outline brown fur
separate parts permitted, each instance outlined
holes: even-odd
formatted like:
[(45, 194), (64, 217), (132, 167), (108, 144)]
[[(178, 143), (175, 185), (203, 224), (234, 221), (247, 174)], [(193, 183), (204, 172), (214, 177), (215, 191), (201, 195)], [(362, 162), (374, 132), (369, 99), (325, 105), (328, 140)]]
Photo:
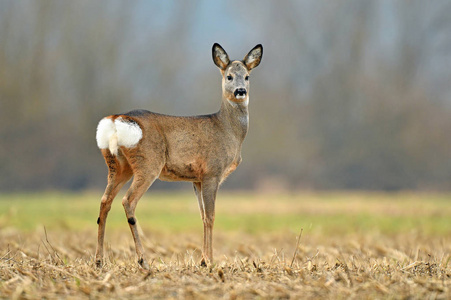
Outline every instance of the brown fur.
[[(223, 98), (220, 110), (215, 114), (191, 117), (180, 117), (164, 115), (141, 110), (122, 114), (109, 116), (113, 121), (118, 117), (138, 124), (142, 131), (142, 137), (138, 144), (131, 148), (120, 146), (116, 157), (107, 149), (101, 149), (109, 170), (107, 187), (102, 198), (99, 219), (98, 244), (96, 254), (96, 262), (100, 267), (103, 257), (103, 243), (106, 220), (112, 201), (122, 186), (133, 176), (133, 181), (122, 202), (135, 243), (139, 263), (145, 270), (149, 268), (135, 223), (135, 208), (140, 198), (156, 179), (168, 181), (192, 181), (199, 204), (200, 211), (204, 226), (203, 260), (212, 262), (212, 236), (215, 212), (215, 204), (216, 194), (220, 184), (237, 168), (241, 161), (241, 146), (247, 132), (248, 126), (247, 122), (248, 112), (247, 106), (242, 104), (248, 99), (236, 99), (233, 90), (239, 88), (248, 90), (248, 81), (244, 79), (261, 60), (262, 50), (261, 45), (255, 46), (243, 61), (230, 61), (226, 52), (217, 43), (213, 47), (213, 60), (220, 69), (223, 76)], [(233, 81), (225, 79), (228, 75), (233, 76)], [(253, 57), (252, 61), (247, 64), (247, 57)]]

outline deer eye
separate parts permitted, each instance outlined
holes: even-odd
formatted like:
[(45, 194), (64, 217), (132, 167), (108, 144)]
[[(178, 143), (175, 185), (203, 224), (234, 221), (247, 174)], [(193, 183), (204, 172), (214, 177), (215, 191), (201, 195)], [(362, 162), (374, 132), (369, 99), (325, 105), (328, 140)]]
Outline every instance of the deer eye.
[(248, 81), (249, 80), (249, 76), (245, 76), (245, 80)]
[(230, 75), (228, 75), (227, 78), (228, 81), (232, 81), (233, 79), (234, 78)]

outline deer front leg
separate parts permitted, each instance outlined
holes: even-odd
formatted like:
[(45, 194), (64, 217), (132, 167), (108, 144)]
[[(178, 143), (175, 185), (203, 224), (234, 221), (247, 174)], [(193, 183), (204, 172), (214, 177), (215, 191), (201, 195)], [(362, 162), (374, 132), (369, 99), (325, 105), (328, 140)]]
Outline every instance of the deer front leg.
[(204, 220), (204, 211), (202, 197), (201, 187), (201, 183), (199, 182), (194, 182), (193, 185), (196, 197), (197, 197), (198, 201), (199, 208), (202, 220)]
[(201, 182), (201, 193), (203, 213), (202, 218), (204, 226), (203, 252), (202, 265), (206, 265), (207, 262), (212, 263), (213, 261), (213, 254), (212, 241), (213, 229), (215, 217), (215, 205), (216, 195), (218, 188), (218, 183), (215, 179)]
[[(202, 221), (204, 222), (205, 218), (204, 206), (202, 198), (202, 193), (201, 188), (202, 186), (201, 182), (194, 182), (193, 185), (196, 197), (197, 197), (198, 201), (199, 208)], [(202, 254), (201, 266), (206, 266), (206, 262), (204, 258), (204, 248), (201, 250), (203, 251)], [(204, 245), (205, 243), (205, 236), (204, 238)]]

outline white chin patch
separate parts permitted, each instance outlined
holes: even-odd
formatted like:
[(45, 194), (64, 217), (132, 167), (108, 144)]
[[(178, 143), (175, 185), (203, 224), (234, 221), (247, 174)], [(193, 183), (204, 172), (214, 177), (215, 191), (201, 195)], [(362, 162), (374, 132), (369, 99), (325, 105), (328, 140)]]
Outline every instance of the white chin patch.
[(239, 100), (247, 98), (246, 97), (246, 95), (240, 95), (236, 96), (236, 99), (240, 99)]
[(240, 97), (242, 98), (236, 97), (237, 100), (242, 100), (240, 101), (232, 101), (228, 99), (227, 100), (233, 107), (244, 106), (248, 106), (249, 102), (249, 98), (245, 96), (246, 97)]

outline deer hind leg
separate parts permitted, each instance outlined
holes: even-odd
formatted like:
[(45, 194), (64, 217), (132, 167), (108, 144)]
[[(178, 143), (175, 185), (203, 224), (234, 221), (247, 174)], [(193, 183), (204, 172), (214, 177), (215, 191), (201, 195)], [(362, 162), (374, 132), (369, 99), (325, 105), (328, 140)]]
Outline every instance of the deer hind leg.
[(135, 245), (135, 249), (138, 257), (138, 262), (141, 267), (147, 270), (150, 268), (148, 263), (144, 256), (144, 249), (141, 242), (137, 226), (137, 220), (135, 216), (135, 212), (136, 206), (139, 200), (148, 189), (153, 182), (157, 178), (157, 174), (149, 177), (143, 177), (139, 174), (135, 174), (133, 182), (130, 188), (127, 192), (122, 202), (129, 225), (134, 241)]
[[(218, 189), (219, 185), (216, 179), (204, 181), (196, 186), (196, 184), (194, 185), (199, 204), (204, 227), (204, 232), (202, 260), (201, 265), (206, 265), (208, 262), (213, 263), (213, 254), (212, 241), (213, 229), (215, 217), (215, 204), (216, 196)], [(200, 188), (200, 191), (196, 189)]]
[(122, 159), (112, 155), (110, 151), (106, 149), (102, 149), (102, 154), (103, 154), (108, 167), (108, 183), (101, 200), (99, 216), (97, 220), (98, 228), (98, 239), (95, 259), (97, 267), (101, 267), (103, 262), (103, 250), (105, 231), (107, 217), (113, 201), (117, 194), (126, 182), (131, 178), (132, 174), (131, 168), (126, 160), (122, 158)]
[(128, 160), (133, 170), (134, 176), (131, 186), (124, 197), (122, 202), (135, 244), (135, 248), (138, 258), (138, 262), (141, 267), (147, 270), (150, 268), (148, 263), (144, 256), (144, 249), (141, 242), (137, 226), (137, 220), (135, 216), (135, 210), (139, 200), (158, 177), (163, 166), (163, 158), (152, 154), (150, 159), (146, 159), (141, 156), (134, 156), (128, 156), (135, 158)]

